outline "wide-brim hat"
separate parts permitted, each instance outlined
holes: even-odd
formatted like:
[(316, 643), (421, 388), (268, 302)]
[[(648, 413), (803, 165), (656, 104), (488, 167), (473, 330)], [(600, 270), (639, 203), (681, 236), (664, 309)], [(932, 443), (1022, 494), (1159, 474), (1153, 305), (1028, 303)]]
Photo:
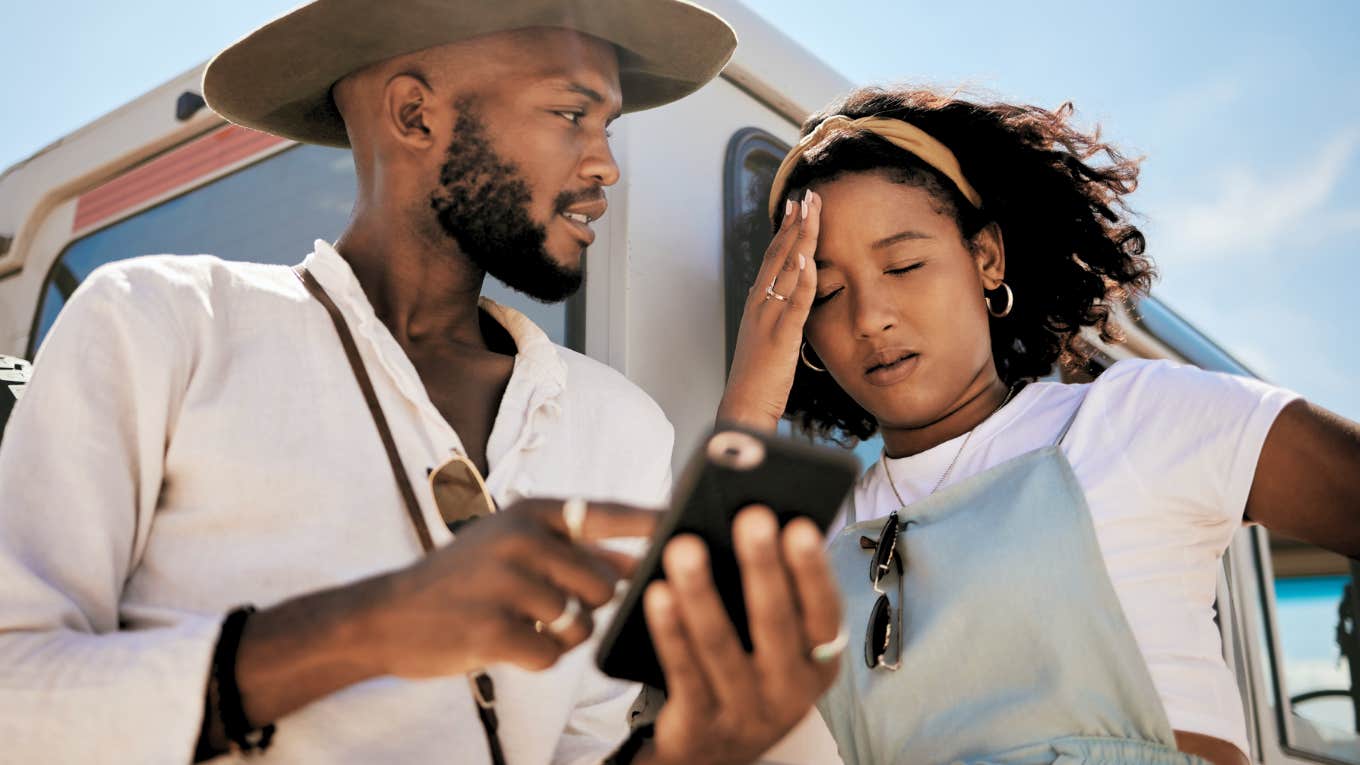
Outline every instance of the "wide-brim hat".
[(736, 46), (736, 33), (719, 15), (684, 0), (314, 0), (256, 29), (212, 58), (203, 75), (203, 96), (211, 108), (231, 122), (301, 142), (348, 147), (347, 133), (330, 94), (335, 83), (359, 69), (394, 57), (487, 34), (536, 27), (568, 28), (612, 43), (618, 51), (624, 112), (631, 112), (663, 105), (688, 95), (715, 77), (727, 62)]

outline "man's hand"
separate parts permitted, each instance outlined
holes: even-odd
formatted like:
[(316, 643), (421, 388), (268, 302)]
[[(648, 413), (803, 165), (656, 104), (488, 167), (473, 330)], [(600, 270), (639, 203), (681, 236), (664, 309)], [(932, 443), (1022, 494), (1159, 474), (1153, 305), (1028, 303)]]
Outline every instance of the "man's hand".
[(659, 765), (675, 763), (746, 763), (757, 759), (797, 724), (834, 679), (838, 662), (820, 663), (811, 658), (812, 647), (836, 639), (840, 626), (840, 599), (823, 548), (823, 538), (811, 521), (796, 518), (781, 533), (773, 512), (759, 505), (741, 511), (733, 528), (754, 651), (744, 651), (711, 580), (707, 549), (693, 536), (674, 539), (663, 554), (667, 580), (652, 584), (644, 598), (647, 620), (668, 685), (669, 696), (657, 719), (655, 739), (640, 753), (637, 761)]
[[(371, 621), (386, 673), (413, 678), (460, 674), (495, 663), (512, 663), (530, 671), (550, 668), (562, 654), (584, 641), (594, 632), (591, 612), (612, 600), (618, 580), (631, 574), (637, 561), (630, 556), (587, 545), (606, 538), (651, 536), (658, 515), (654, 512), (608, 503), (590, 503), (578, 545), (568, 539), (560, 500), (525, 500), (499, 513), (479, 519), (464, 527), (453, 544), (434, 552), (409, 569), (389, 575), (373, 605)], [(563, 614), (571, 597), (583, 606), (578, 617), (561, 632), (535, 628), (535, 622), (548, 625)]]
[[(409, 567), (337, 588), (299, 597), (254, 614), (247, 623), (238, 655), (237, 676), (248, 718), (257, 724), (266, 723), (351, 684), (384, 674), (420, 678), (463, 674), (501, 661), (532, 670), (546, 669), (592, 633), (591, 611), (612, 599), (618, 578), (630, 575), (637, 562), (630, 556), (593, 547), (590, 543), (610, 537), (650, 537), (658, 517), (656, 512), (609, 503), (591, 503), (577, 544), (568, 539), (561, 500), (527, 500), (465, 526), (453, 543), (433, 552)], [(550, 624), (564, 613), (569, 597), (581, 601), (581, 613), (560, 631), (536, 628), (535, 623)]]

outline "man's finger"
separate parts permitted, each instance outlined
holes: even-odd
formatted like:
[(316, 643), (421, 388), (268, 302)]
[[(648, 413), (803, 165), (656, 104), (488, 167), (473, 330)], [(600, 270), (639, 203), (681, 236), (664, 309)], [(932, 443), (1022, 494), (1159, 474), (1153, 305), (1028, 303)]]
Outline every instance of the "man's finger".
[(510, 663), (529, 671), (540, 671), (550, 668), (562, 655), (565, 651), (563, 644), (549, 634), (536, 632), (528, 621), (517, 615), (514, 618), (506, 618), (498, 633), (492, 637), (495, 648), (493, 661)]
[[(576, 542), (587, 542), (615, 538), (650, 537), (660, 516), (659, 511), (611, 502), (589, 502)], [(532, 505), (537, 516), (546, 526), (565, 538), (569, 533), (565, 511), (565, 501), (551, 500), (534, 500)]]
[[(506, 566), (500, 585), (506, 602), (528, 620), (546, 625), (552, 624), (569, 611), (569, 596), (550, 584), (541, 577), (524, 569)], [(576, 615), (566, 625), (547, 633), (568, 649), (578, 645), (590, 636), (593, 630), (593, 623), (589, 611), (580, 607), (578, 602)]]
[(507, 551), (524, 568), (543, 577), (562, 591), (579, 599), (591, 610), (602, 606), (613, 598), (616, 584), (620, 577), (613, 564), (586, 547), (573, 544), (566, 540), (547, 534), (542, 533), (535, 535), (528, 535), (513, 541)]
[(663, 552), (663, 565), (678, 606), (680, 617), (707, 680), (721, 706), (735, 708), (751, 702), (757, 691), (754, 668), (735, 631), (713, 583), (707, 550), (700, 538), (690, 535), (682, 535), (671, 541)]
[(640, 558), (627, 552), (600, 547), (590, 546), (589, 550), (602, 561), (611, 567), (621, 579), (631, 578), (637, 571), (640, 564)]

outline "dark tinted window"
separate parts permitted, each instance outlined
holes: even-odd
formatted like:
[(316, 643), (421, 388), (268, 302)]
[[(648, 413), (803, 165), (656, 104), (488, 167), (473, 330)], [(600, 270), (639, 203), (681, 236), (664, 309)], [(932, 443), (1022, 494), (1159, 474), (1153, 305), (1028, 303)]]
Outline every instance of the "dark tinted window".
[[(300, 262), (311, 250), (315, 239), (335, 240), (344, 229), (355, 195), (354, 167), (349, 151), (308, 145), (299, 145), (102, 229), (70, 244), (59, 258), (43, 291), (30, 344), (30, 357), (50, 329), (67, 297), (98, 265), (140, 255), (166, 253), (187, 254), (209, 253), (225, 259), (290, 265)], [(489, 277), (483, 294), (521, 311), (538, 324), (556, 343), (568, 343), (568, 307), (564, 304), (546, 305), (530, 300)]]
[(747, 291), (755, 277), (766, 249), (773, 234), (767, 211), (768, 197), (775, 173), (789, 147), (765, 131), (748, 127), (738, 132), (729, 142), (724, 177), (724, 223), (726, 360), (730, 367)]

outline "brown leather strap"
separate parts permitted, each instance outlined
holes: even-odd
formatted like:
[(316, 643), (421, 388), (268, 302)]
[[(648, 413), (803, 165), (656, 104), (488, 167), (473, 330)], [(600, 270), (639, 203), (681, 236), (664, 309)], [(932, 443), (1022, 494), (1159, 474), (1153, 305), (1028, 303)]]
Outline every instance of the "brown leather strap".
[(425, 553), (432, 551), (434, 544), (412, 487), (401, 460), (393, 437), (352, 335), (341, 312), (312, 274), (303, 265), (297, 265), (293, 270), (306, 288), (325, 308), (333, 321), (345, 352), (380, 436), (409, 516)]
[[(429, 553), (434, 547), (429, 531), (398, 452), (392, 435), (352, 335), (342, 314), (321, 285), (302, 264), (293, 269), (304, 286), (325, 308), (333, 321), (345, 352), (379, 433), (410, 518), (425, 552)], [(506, 761), (498, 733), (498, 720), (495, 707), (495, 693), (493, 679), (482, 670), (470, 674), (469, 679), (480, 721), (486, 735), (493, 765), (505, 765)]]

